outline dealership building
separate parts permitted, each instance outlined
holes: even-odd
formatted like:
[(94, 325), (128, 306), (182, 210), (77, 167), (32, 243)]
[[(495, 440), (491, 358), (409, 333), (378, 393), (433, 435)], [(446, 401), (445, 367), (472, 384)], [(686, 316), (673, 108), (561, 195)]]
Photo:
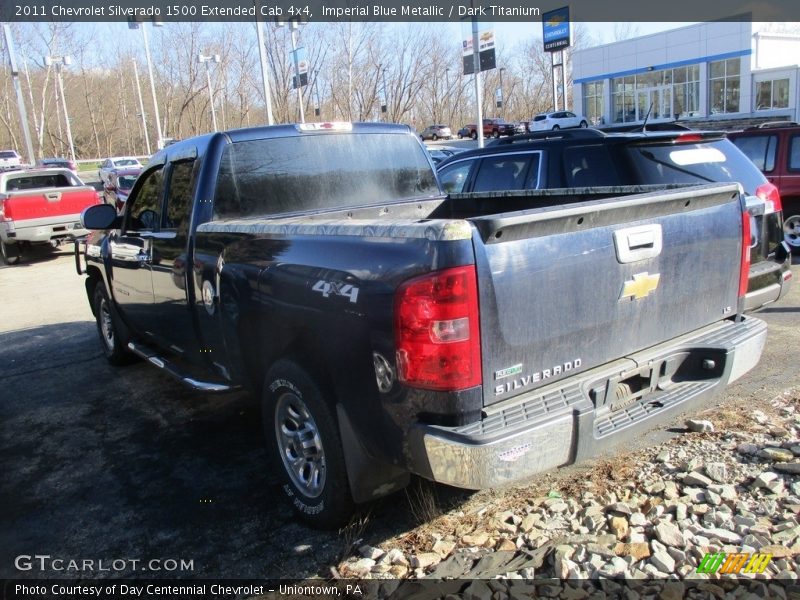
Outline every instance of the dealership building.
[(791, 62), (800, 60), (800, 36), (764, 31), (764, 24), (739, 21), (719, 21), (691, 25), (668, 31), (627, 40), (574, 51), (572, 55), (573, 106), (599, 127), (643, 122), (649, 111), (648, 122), (673, 121), (725, 127), (740, 123), (774, 120), (800, 121), (798, 106), (800, 100), (800, 66)]

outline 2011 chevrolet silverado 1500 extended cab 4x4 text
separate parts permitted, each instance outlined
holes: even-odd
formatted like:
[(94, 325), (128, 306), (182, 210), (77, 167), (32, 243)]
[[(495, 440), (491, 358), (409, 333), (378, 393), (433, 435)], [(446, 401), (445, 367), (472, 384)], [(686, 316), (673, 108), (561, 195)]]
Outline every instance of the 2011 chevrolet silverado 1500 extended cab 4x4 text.
[(750, 222), (738, 184), (712, 184), (642, 193), (621, 186), (613, 197), (570, 204), (569, 191), (532, 197), (529, 209), (518, 196), (511, 211), (505, 198), (478, 194), (455, 201), (442, 193), (423, 146), (408, 127), (378, 124), (307, 124), (236, 130), (181, 141), (157, 153), (137, 181), (121, 216), (110, 206), (90, 207), (82, 217), (93, 236), (75, 249), (78, 271), (87, 273), (86, 288), (106, 357), (116, 365), (136, 354), (196, 389), (218, 392), (245, 385), (261, 396), (264, 429), (291, 504), (311, 524), (330, 527), (346, 522), (357, 504), (402, 488), (411, 473), (470, 490), (498, 486), (595, 455), (602, 448), (642, 433), (680, 412), (700, 406), (758, 363), (766, 335), (764, 322), (742, 314), (748, 274)]

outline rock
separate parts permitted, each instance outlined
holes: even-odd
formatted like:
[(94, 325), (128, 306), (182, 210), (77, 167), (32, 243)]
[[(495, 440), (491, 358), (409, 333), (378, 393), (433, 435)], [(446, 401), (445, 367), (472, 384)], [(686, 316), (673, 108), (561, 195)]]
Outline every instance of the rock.
[(632, 511), (629, 505), (622, 502), (616, 502), (616, 503), (609, 505), (606, 509), (607, 512), (613, 512), (628, 516), (632, 515)]
[(757, 423), (763, 425), (767, 423), (769, 419), (766, 414), (759, 410), (753, 410), (750, 415), (754, 419), (755, 419)]
[(665, 489), (663, 493), (664, 498), (668, 500), (679, 498), (680, 494), (677, 484), (672, 481), (666, 481), (665, 484)]
[(772, 537), (772, 541), (778, 544), (782, 544), (787, 546), (800, 535), (800, 526), (794, 526), (796, 527), (775, 533)]
[(659, 600), (682, 600), (685, 592), (685, 585), (680, 582), (669, 582), (664, 584), (664, 586), (659, 596)]
[[(432, 547), (433, 552), (439, 555), (442, 559), (446, 557), (455, 549), (456, 543), (452, 541), (438, 540)], [(513, 547), (516, 549), (516, 546)]]
[(714, 424), (707, 420), (687, 419), (685, 423), (688, 429), (693, 432), (714, 432)]
[(461, 538), (462, 543), (468, 546), (482, 547), (488, 542), (489, 537), (488, 533), (484, 532), (475, 532), (475, 533), (466, 535)]
[(785, 438), (790, 436), (790, 432), (786, 428), (779, 426), (774, 426), (769, 429), (770, 435), (776, 438)]
[(611, 532), (615, 535), (618, 539), (623, 540), (627, 538), (629, 533), (629, 525), (627, 519), (624, 517), (619, 517), (615, 516), (610, 519), (609, 527)]
[(761, 488), (766, 489), (775, 494), (780, 494), (784, 489), (783, 482), (776, 473), (768, 471), (762, 473), (755, 479), (751, 485), (751, 488), (756, 489)]
[(710, 478), (698, 472), (694, 471), (685, 476), (683, 482), (688, 485), (700, 485), (705, 487), (713, 483)]
[(773, 465), (773, 468), (778, 472), (796, 475), (800, 475), (800, 462), (780, 462)]
[(759, 450), (758, 446), (748, 443), (741, 443), (736, 448), (737, 452), (744, 455), (755, 455)]
[(789, 450), (781, 448), (770, 447), (766, 447), (759, 451), (757, 456), (776, 462), (788, 462), (794, 460), (794, 454)]
[(475, 579), (470, 584), (463, 592), (461, 596), (464, 600), (491, 600), (493, 593), (486, 581), (479, 579)]
[(701, 528), (700, 533), (704, 536), (710, 538), (715, 538), (725, 543), (735, 544), (742, 541), (742, 536), (736, 533), (720, 528)]
[(359, 548), (359, 553), (362, 557), (371, 559), (376, 561), (386, 553), (382, 550), (368, 545), (364, 545)]
[(403, 578), (407, 575), (409, 570), (407, 566), (397, 564), (392, 566), (389, 571), (392, 576), (396, 578)]
[(630, 518), (629, 524), (634, 527), (643, 526), (647, 524), (647, 520), (644, 514), (640, 512), (633, 512)]
[(688, 506), (685, 504), (680, 502), (675, 505), (676, 511), (675, 509), (676, 521), (682, 521), (688, 517)]
[(659, 572), (667, 574), (673, 574), (675, 567), (675, 561), (668, 553), (658, 549), (650, 558), (650, 562)]
[(717, 462), (713, 463), (709, 463), (705, 465), (704, 469), (707, 476), (714, 481), (720, 483), (727, 483), (729, 480), (729, 476), (727, 467), (724, 463)]
[(599, 570), (599, 574), (608, 577), (615, 577), (624, 574), (627, 569), (628, 565), (624, 559), (620, 557), (614, 557)]
[(651, 554), (649, 544), (645, 543), (618, 543), (614, 548), (614, 552), (619, 556), (623, 557), (628, 556), (633, 557), (634, 561), (637, 562), (646, 558), (650, 557)]
[(347, 565), (347, 570), (355, 576), (357, 577), (364, 578), (369, 574), (371, 570), (376, 564), (375, 560), (368, 558), (363, 558), (353, 563)]
[(735, 489), (735, 486), (731, 484), (719, 485), (716, 484), (708, 486), (708, 490), (720, 495), (723, 500), (734, 501), (739, 497)]
[(411, 556), (411, 566), (416, 569), (425, 569), (441, 562), (441, 558), (438, 554), (431, 552), (424, 552)]
[(759, 548), (759, 552), (765, 554), (771, 554), (775, 560), (783, 558), (790, 558), (794, 555), (790, 548), (782, 545), (770, 545)]
[(496, 547), (496, 551), (516, 551), (517, 547), (514, 541), (507, 538), (502, 538), (498, 543)]
[(678, 547), (682, 548), (685, 544), (685, 540), (679, 528), (675, 525), (666, 521), (661, 521), (654, 529), (656, 536), (660, 542), (668, 546)]
[(550, 512), (557, 513), (562, 513), (567, 511), (569, 507), (566, 503), (562, 501), (558, 501), (551, 504), (548, 508)]
[(698, 488), (686, 487), (683, 491), (685, 496), (686, 496), (690, 499), (692, 503), (697, 504), (703, 502), (705, 498), (705, 493), (702, 489)]
[(541, 516), (533, 514), (529, 514), (524, 517), (521, 522), (520, 526), (520, 530), (525, 533), (529, 533), (533, 528), (537, 522), (541, 521)]
[(402, 551), (398, 549), (394, 548), (387, 552), (385, 559), (387, 563), (388, 562), (393, 565), (408, 566), (409, 564)]
[(664, 450), (657, 455), (655, 460), (659, 463), (664, 463), (669, 462), (670, 458), (670, 454), (668, 450)]

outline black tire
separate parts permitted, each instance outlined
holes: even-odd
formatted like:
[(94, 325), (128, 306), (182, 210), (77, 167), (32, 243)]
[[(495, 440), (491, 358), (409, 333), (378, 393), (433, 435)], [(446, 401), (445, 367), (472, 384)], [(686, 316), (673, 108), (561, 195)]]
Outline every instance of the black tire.
[(477, 131), (473, 131), (470, 136), (472, 140), (477, 140), (478, 138), (478, 136)]
[[(347, 524), (354, 514), (356, 507), (350, 492), (345, 462), (334, 405), (310, 375), (293, 361), (280, 360), (271, 367), (266, 377), (262, 397), (262, 418), (265, 435), (282, 482), (281, 486), (296, 514), (313, 528), (334, 529)], [(289, 469), (293, 461), (296, 468)]]
[(586, 128), (588, 127), (588, 123), (584, 120), (583, 119), (580, 123), (580, 128)]
[(438, 138), (437, 134), (433, 134), (431, 139), (433, 140), (431, 141), (437, 141), (438, 139)]
[(104, 284), (100, 282), (95, 287), (93, 299), (96, 319), (96, 324), (102, 350), (107, 361), (112, 365), (119, 366), (133, 362), (135, 358), (133, 354), (129, 352), (127, 345), (128, 341), (127, 336), (123, 334), (112, 309)]
[(787, 214), (784, 218), (784, 239), (789, 246), (790, 250), (793, 255), (800, 255), (800, 215), (796, 214)]
[(2, 255), (3, 262), (8, 265), (15, 265), (20, 262), (21, 254), (19, 244), (7, 244), (0, 239), (0, 255)]
[(498, 130), (493, 130), (492, 132), (492, 136), (495, 140), (496, 139), (500, 137), (500, 134)]
[(457, 136), (459, 140), (463, 139), (463, 135), (460, 133), (458, 133)]
[(553, 131), (560, 130), (560, 126), (558, 125), (554, 125), (552, 129)]

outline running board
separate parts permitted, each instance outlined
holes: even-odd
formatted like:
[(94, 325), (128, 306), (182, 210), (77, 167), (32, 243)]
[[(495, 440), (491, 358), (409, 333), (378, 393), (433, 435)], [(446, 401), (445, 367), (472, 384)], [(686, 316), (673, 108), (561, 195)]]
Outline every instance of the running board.
[(147, 361), (190, 388), (199, 391), (210, 393), (219, 393), (230, 392), (238, 390), (239, 386), (232, 385), (210, 381), (202, 381), (195, 378), (186, 373), (176, 364), (158, 355), (147, 347), (130, 342), (128, 344), (129, 350), (138, 356)]

